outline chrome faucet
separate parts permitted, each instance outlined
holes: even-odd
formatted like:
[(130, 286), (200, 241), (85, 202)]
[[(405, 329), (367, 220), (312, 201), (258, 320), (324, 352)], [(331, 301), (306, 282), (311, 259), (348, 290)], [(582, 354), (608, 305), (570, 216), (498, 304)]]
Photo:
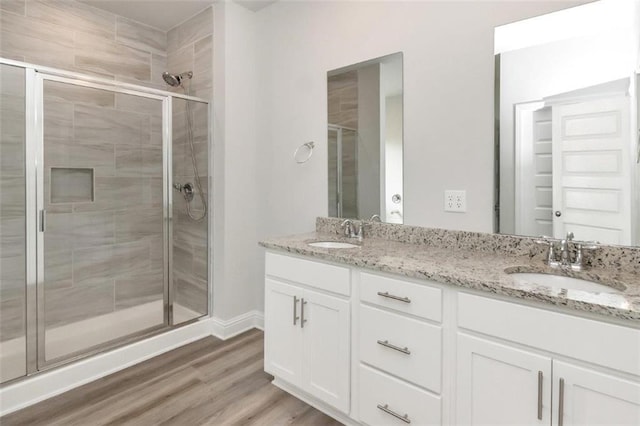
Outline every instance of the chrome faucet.
[[(568, 232), (565, 238), (559, 240), (549, 237), (544, 236), (534, 242), (548, 246), (547, 263), (550, 267), (555, 268), (570, 269), (576, 271), (580, 271), (584, 269), (584, 259), (583, 254), (584, 250), (594, 250), (600, 247), (598, 241), (575, 241), (573, 232)], [(573, 262), (572, 260), (572, 254), (575, 248), (575, 254)], [(560, 259), (558, 259), (556, 251), (559, 251)]]
[(566, 234), (566, 238), (560, 241), (560, 267), (566, 268), (571, 266), (571, 254), (569, 246), (571, 242), (574, 238), (574, 233), (570, 232)]
[(351, 219), (347, 219), (342, 222), (341, 227), (343, 229), (345, 237), (353, 238), (354, 236), (354, 224), (352, 220)]
[(354, 223), (351, 219), (347, 219), (342, 222), (341, 227), (344, 231), (344, 235), (349, 238), (355, 238), (359, 241), (362, 241), (364, 237), (364, 232), (365, 226), (364, 221), (360, 221), (358, 225), (356, 231), (356, 227)]
[(382, 222), (380, 215), (376, 214), (374, 214), (370, 217), (369, 221), (374, 222)]

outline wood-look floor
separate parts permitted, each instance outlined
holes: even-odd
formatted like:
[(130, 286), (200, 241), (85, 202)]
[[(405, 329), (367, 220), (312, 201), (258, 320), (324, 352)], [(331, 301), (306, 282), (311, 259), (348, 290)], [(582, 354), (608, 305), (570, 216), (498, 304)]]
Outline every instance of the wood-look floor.
[(1, 426), (22, 425), (79, 425), (83, 426), (106, 425), (261, 425), (340, 425), (336, 421), (271, 384), (272, 377), (263, 372), (263, 333), (254, 329), (227, 341), (209, 337), (180, 348), (1, 418)]

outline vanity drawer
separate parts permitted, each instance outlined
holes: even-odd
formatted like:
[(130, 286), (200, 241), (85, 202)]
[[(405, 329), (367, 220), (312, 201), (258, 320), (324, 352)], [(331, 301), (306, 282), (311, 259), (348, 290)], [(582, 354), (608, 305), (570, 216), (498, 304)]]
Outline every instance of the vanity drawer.
[(458, 293), (458, 323), (459, 327), (577, 359), (640, 376), (640, 329), (622, 326), (514, 303), (465, 293)]
[[(409, 384), (368, 367), (361, 365), (359, 369), (359, 403), (360, 421), (369, 425), (405, 425), (409, 422), (396, 418), (392, 412), (401, 417), (406, 416), (411, 425), (441, 425), (441, 398)], [(386, 408), (387, 412), (381, 408)]]
[(441, 322), (442, 316), (442, 293), (440, 289), (424, 285), (416, 284), (400, 280), (362, 272), (360, 276), (360, 300), (369, 303), (439, 322)]
[(442, 330), (440, 326), (431, 325), (421, 321), (361, 304), (360, 309), (360, 329), (359, 342), (360, 360), (385, 371), (437, 393), (441, 391), (441, 372)]
[(266, 275), (283, 279), (306, 285), (323, 290), (347, 296), (350, 296), (350, 268), (343, 267), (302, 259), (295, 257), (267, 252), (265, 258), (265, 271)]

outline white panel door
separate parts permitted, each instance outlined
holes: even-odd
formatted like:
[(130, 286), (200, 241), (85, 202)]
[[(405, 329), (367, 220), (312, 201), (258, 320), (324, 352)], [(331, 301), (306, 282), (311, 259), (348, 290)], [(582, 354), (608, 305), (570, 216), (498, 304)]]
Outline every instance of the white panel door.
[(342, 411), (348, 413), (349, 404), (350, 374), (350, 306), (348, 301), (309, 290), (305, 290), (302, 303), (301, 314), (304, 352), (303, 356), (304, 368), (302, 388), (312, 395)]
[(300, 288), (266, 278), (265, 291), (265, 371), (294, 385), (300, 385), (302, 380), (302, 337), (300, 325), (300, 308), (302, 293)]
[(516, 220), (516, 226), (515, 233), (519, 235), (553, 235), (552, 205), (552, 112), (550, 107), (541, 107), (541, 103), (516, 105), (516, 204), (515, 208)]
[(561, 237), (572, 231), (578, 240), (595, 240), (605, 243), (630, 245), (631, 241), (631, 189), (630, 154), (631, 140), (629, 116), (630, 104), (629, 97), (622, 95), (553, 106), (553, 210), (562, 214), (554, 217), (554, 236)]
[[(553, 425), (576, 426), (605, 425), (610, 426), (635, 426), (640, 425), (640, 384), (559, 361), (553, 361), (553, 369), (554, 373), (553, 388), (554, 401), (553, 406)], [(560, 408), (562, 408), (562, 422), (559, 417)], [(561, 379), (563, 383), (562, 393), (560, 388)]]
[(458, 353), (457, 399), (456, 404), (457, 415), (455, 424), (460, 425), (549, 425), (551, 412), (551, 359), (504, 345), (491, 342), (458, 333)]

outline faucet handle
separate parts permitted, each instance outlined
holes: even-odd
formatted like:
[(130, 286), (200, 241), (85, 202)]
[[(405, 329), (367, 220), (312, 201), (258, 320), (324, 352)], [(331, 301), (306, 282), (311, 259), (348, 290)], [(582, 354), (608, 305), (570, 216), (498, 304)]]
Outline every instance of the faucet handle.
[(350, 237), (353, 235), (353, 224), (352, 220), (348, 219), (346, 219), (341, 223), (341, 227), (344, 231), (345, 236)]
[(579, 249), (586, 250), (595, 250), (600, 248), (601, 246), (599, 242), (597, 241), (574, 241), (574, 242), (578, 247)]
[(566, 241), (572, 241), (574, 238), (574, 233), (572, 232), (568, 232), (566, 236)]
[(559, 242), (559, 240), (555, 238), (548, 236), (543, 235), (538, 238), (539, 239), (534, 240), (534, 243), (541, 245), (548, 245), (550, 246), (558, 242)]
[(584, 263), (583, 252), (585, 250), (594, 250), (600, 247), (599, 243), (596, 241), (575, 241), (576, 247), (576, 257), (575, 261), (571, 265), (571, 269), (578, 271), (583, 270), (584, 266), (583, 261)]

